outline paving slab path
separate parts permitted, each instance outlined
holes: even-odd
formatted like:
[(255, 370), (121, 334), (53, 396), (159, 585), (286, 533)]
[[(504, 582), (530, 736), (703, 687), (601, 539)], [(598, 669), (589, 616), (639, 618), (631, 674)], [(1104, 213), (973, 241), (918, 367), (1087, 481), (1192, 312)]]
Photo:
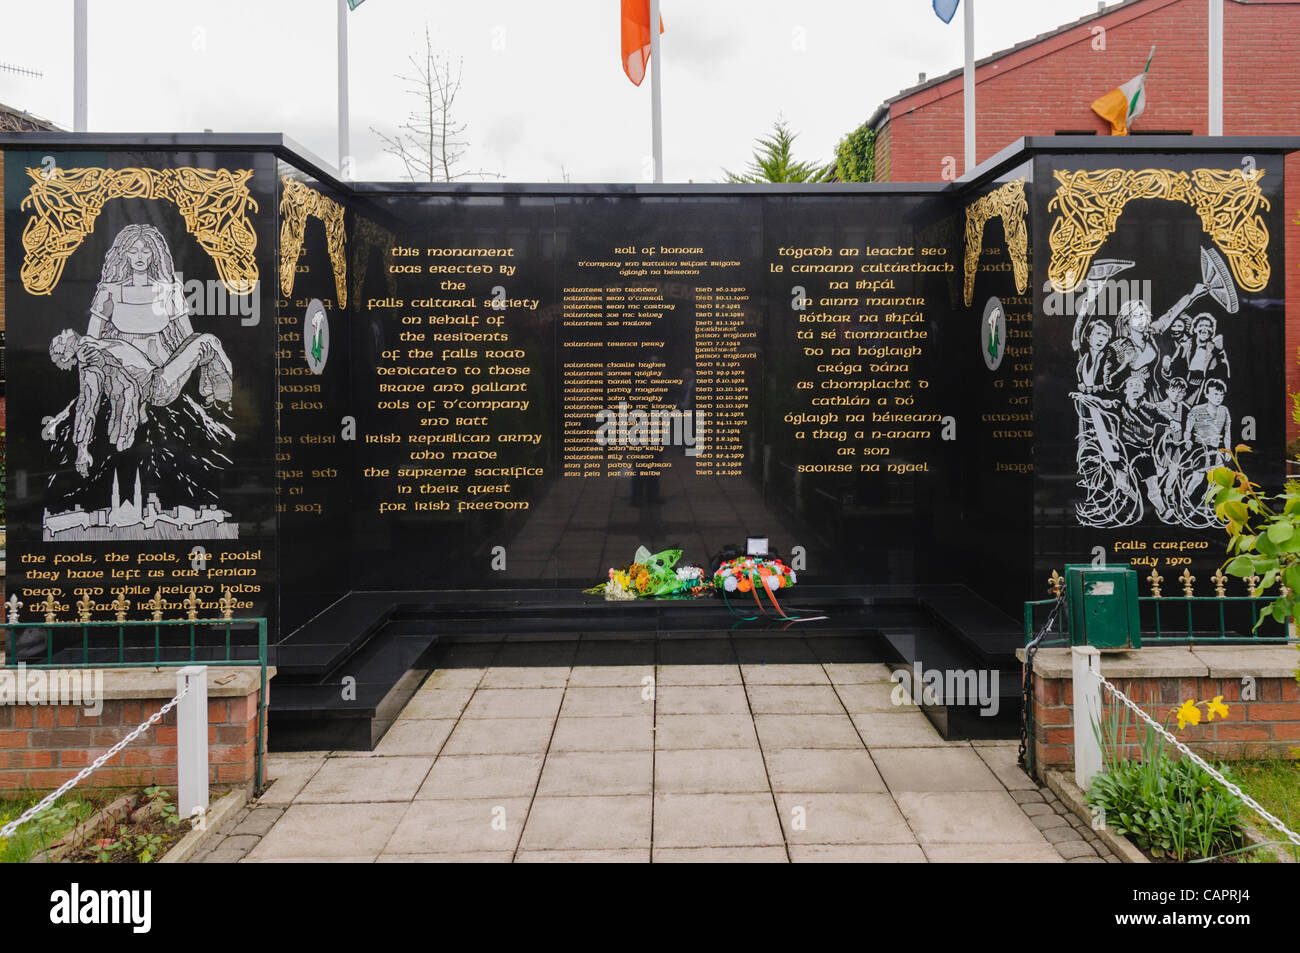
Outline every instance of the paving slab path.
[(800, 862), (1118, 862), (1090, 830), (1017, 766), (1015, 742), (946, 742), (892, 682), (883, 663), (844, 661), (843, 641), (776, 637), (623, 641), (587, 637), (569, 642), (504, 641), (445, 645), (435, 669), (373, 752), (336, 751), (270, 755), (268, 790), (212, 838), (197, 862)]

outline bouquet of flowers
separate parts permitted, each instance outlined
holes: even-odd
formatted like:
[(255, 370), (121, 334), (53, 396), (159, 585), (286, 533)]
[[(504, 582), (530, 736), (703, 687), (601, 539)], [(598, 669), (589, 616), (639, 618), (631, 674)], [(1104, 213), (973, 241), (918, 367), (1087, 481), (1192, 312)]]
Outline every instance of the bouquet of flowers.
[(676, 567), (683, 551), (670, 549), (652, 555), (645, 546), (637, 548), (633, 563), (622, 569), (610, 568), (607, 582), (583, 591), (590, 594), (603, 593), (608, 600), (626, 600), (644, 598), (707, 594), (710, 590), (701, 569), (695, 566)]
[[(796, 572), (775, 556), (738, 556), (728, 559), (722, 553), (713, 577), (714, 587), (720, 592), (729, 610), (743, 621), (754, 621), (763, 617), (791, 623), (825, 620), (825, 615), (794, 616), (781, 607), (776, 595), (777, 589), (788, 589), (796, 583)], [(758, 607), (760, 615), (743, 617), (731, 603), (729, 593), (750, 593)], [(775, 612), (775, 616), (764, 607), (760, 594), (765, 594)]]
[(765, 590), (769, 596), (776, 590), (793, 586), (796, 581), (796, 573), (778, 558), (765, 558), (746, 556), (725, 561), (718, 566), (713, 577), (713, 585), (725, 593), (759, 591)]

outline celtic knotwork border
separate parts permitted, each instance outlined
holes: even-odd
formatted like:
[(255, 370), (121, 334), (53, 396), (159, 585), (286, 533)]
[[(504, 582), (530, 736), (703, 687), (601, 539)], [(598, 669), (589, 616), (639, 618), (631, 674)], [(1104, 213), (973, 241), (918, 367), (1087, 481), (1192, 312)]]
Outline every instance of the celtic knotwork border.
[(339, 308), (346, 307), (348, 298), (346, 279), (346, 238), (343, 207), (317, 190), (297, 180), (282, 175), (283, 191), (280, 207), (281, 222), (280, 241), (280, 286), (282, 294), (287, 297), (292, 294), (296, 275), (296, 268), (305, 238), (306, 219), (309, 215), (318, 219), (325, 225), (328, 253), (331, 260)]
[(1266, 287), (1271, 271), (1267, 253), (1269, 234), (1259, 210), (1270, 207), (1259, 186), (1264, 169), (1201, 169), (1186, 171), (1150, 169), (1055, 170), (1054, 176), (1059, 184), (1054, 198), (1048, 203), (1048, 211), (1059, 210), (1049, 235), (1050, 257), (1048, 276), (1053, 288), (1066, 293), (1077, 289), (1087, 274), (1093, 256), (1113, 231), (1126, 204), (1133, 199), (1162, 199), (1191, 205), (1201, 221), (1203, 229), (1225, 255), (1236, 280), (1242, 289), (1256, 293)]
[(963, 295), (966, 306), (972, 303), (976, 271), (982, 249), (984, 228), (987, 222), (994, 217), (1001, 217), (1011, 260), (1016, 288), (1019, 293), (1024, 293), (1028, 285), (1028, 207), (1025, 189), (1025, 177), (1021, 176), (983, 196), (967, 207), (964, 244), (964, 278)]
[(242, 295), (251, 291), (259, 277), (255, 256), (257, 237), (248, 216), (259, 209), (247, 186), (254, 170), (183, 167), (162, 169), (134, 168), (26, 168), (33, 183), (19, 208), (33, 212), (23, 228), (22, 241), (24, 256), (19, 276), (25, 289), (33, 295), (51, 294), (61, 278), (66, 262), (93, 230), (97, 218), (106, 203), (117, 197), (171, 201), (179, 209), (187, 229), (216, 264), (218, 275), (230, 292)]

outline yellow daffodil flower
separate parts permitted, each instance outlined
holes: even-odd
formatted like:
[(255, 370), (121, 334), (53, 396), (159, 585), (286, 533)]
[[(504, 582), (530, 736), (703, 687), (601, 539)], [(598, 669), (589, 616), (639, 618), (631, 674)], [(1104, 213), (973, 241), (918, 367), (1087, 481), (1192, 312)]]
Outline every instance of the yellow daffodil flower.
[(1215, 697), (1206, 703), (1208, 711), (1207, 717), (1207, 721), (1212, 721), (1217, 714), (1222, 719), (1227, 717), (1229, 713), (1229, 708), (1223, 702), (1223, 695), (1215, 696)]
[(1200, 711), (1195, 701), (1188, 698), (1174, 714), (1178, 722), (1178, 727), (1181, 732), (1189, 723), (1194, 726), (1200, 723), (1201, 716)]

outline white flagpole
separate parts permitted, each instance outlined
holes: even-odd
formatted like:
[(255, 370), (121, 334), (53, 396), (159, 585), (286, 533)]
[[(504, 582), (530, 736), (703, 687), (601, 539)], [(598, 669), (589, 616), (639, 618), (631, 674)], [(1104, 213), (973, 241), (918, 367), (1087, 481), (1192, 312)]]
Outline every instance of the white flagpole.
[(1208, 116), (1208, 134), (1212, 136), (1223, 136), (1223, 0), (1209, 0), (1209, 42), (1208, 81), (1209, 93)]
[(964, 128), (965, 150), (965, 172), (969, 173), (976, 165), (975, 85), (974, 48), (974, 0), (962, 0), (964, 8), (965, 57), (964, 68)]
[(338, 0), (337, 9), (337, 54), (338, 60), (337, 73), (338, 95), (338, 144), (339, 170), (343, 179), (351, 179), (350, 131), (349, 112), (347, 19), (349, 10), (347, 0)]
[(87, 132), (87, 0), (74, 0), (74, 62), (73, 66), (74, 124), (74, 132)]
[(659, 0), (650, 0), (651, 64), (652, 144), (654, 171), (654, 182), (663, 183), (660, 71), (662, 62), (660, 46), (659, 23), (660, 19)]

